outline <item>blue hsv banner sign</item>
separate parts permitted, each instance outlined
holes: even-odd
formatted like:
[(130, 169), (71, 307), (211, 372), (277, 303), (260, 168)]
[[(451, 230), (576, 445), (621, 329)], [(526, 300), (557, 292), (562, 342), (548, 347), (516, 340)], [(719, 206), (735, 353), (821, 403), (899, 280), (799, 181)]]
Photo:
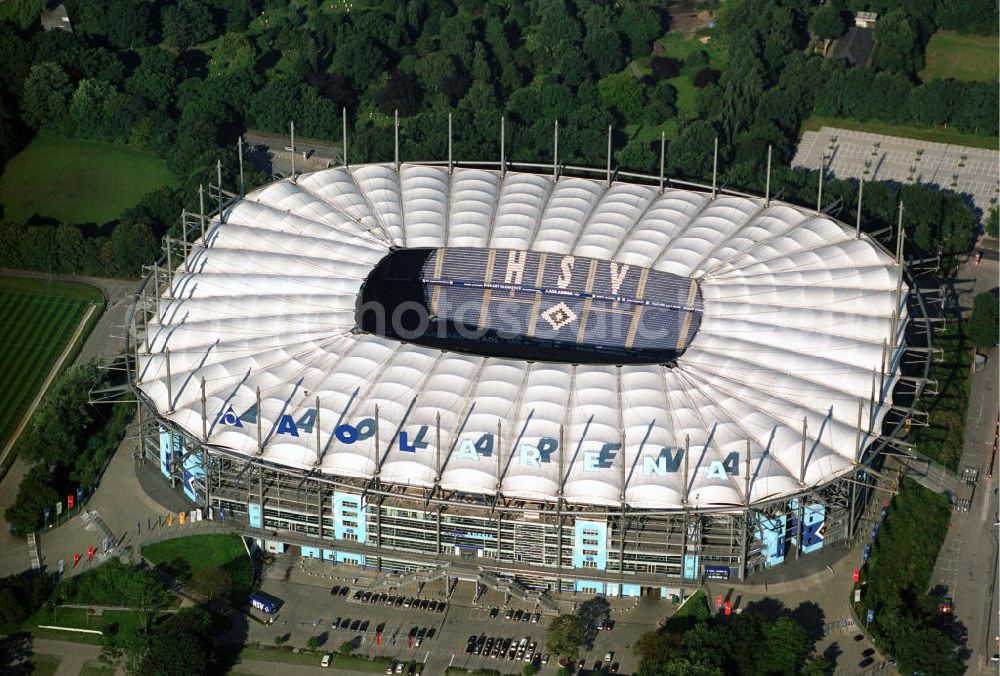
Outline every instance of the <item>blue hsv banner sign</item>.
[(249, 596), (249, 600), (252, 607), (268, 614), (274, 614), (277, 608), (277, 603), (273, 600), (259, 593), (256, 593)]

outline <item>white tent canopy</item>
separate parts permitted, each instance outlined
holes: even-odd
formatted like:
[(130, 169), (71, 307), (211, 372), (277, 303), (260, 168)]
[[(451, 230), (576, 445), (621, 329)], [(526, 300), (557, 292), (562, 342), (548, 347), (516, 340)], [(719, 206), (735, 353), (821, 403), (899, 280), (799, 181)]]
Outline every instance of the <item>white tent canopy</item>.
[[(508, 172), (409, 165), (368, 165), (319, 171), (259, 188), (231, 206), (171, 277), (141, 348), (137, 381), (158, 410), (197, 440), (288, 466), (347, 477), (379, 477), (384, 482), (532, 499), (656, 509), (728, 507), (789, 495), (849, 472), (881, 425), (898, 372), (901, 328), (906, 322), (906, 287), (897, 295), (897, 263), (870, 240), (828, 217), (781, 203), (633, 184)], [(447, 352), (355, 331), (357, 293), (373, 268), (395, 247), (467, 247), (538, 251), (552, 257), (579, 256), (696, 279), (704, 304), (700, 327), (675, 364), (567, 364)], [(883, 386), (885, 405), (870, 405), (874, 386)]]

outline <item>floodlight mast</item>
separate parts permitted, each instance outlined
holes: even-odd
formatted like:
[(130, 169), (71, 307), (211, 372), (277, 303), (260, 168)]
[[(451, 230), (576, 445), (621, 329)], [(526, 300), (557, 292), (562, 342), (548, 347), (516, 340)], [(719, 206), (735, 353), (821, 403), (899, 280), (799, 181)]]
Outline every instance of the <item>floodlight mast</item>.
[(769, 143), (768, 150), (766, 178), (765, 195), (765, 207), (768, 207), (770, 202), (771, 167), (772, 165), (772, 147)]
[(502, 115), (500, 122), (500, 174), (502, 179), (505, 175), (506, 171), (505, 144), (505, 116)]
[(394, 163), (395, 171), (398, 173), (400, 169), (399, 137), (399, 119), (398, 108), (394, 112)]
[(816, 214), (820, 214), (822, 209), (822, 200), (825, 166), (825, 153), (821, 157), (819, 172), (818, 191)]
[(295, 180), (295, 144), (294, 125), (294, 121), (290, 121), (290, 146), (289, 146), (291, 153), (291, 168), (290, 173), (293, 183)]
[(664, 188), (664, 175), (665, 153), (665, 132), (661, 132), (660, 154), (659, 175), (659, 191), (662, 195)]
[(346, 106), (342, 108), (342, 149), (343, 159), (345, 167), (349, 166), (348, 155), (347, 119), (347, 115)]
[(245, 194), (243, 159), (243, 144), (242, 135), (238, 139), (238, 149), (239, 171), (240, 193), (241, 199)]
[(858, 202), (857, 206), (856, 223), (855, 239), (860, 239), (861, 233), (862, 200), (863, 194), (864, 181), (862, 178), (859, 183)]
[(606, 175), (606, 187), (610, 188), (611, 184), (611, 171), (612, 149), (612, 125), (609, 125), (607, 135), (607, 152)]
[(714, 198), (717, 193), (717, 179), (718, 157), (718, 137), (716, 134), (714, 142), (713, 160), (712, 183), (712, 197)]
[(554, 145), (553, 168), (553, 176), (557, 181), (559, 177), (558, 170), (558, 137), (559, 127), (558, 118), (554, 122)]

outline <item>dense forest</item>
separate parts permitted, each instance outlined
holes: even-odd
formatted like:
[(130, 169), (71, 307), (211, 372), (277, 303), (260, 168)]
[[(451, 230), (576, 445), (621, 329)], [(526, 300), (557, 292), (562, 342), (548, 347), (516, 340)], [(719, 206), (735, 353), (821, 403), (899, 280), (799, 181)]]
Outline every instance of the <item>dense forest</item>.
[[(393, 113), (399, 110), (403, 159), (440, 159), (447, 154), (447, 114), (454, 114), (455, 157), (470, 160), (498, 158), (500, 115), (507, 117), (508, 156), (515, 161), (551, 162), (553, 121), (560, 121), (560, 160), (568, 164), (604, 165), (607, 126), (614, 127), (615, 162), (621, 170), (656, 172), (659, 160), (659, 135), (641, 132), (671, 122), (666, 167), (671, 176), (705, 179), (711, 173), (713, 141), (719, 136), (721, 185), (761, 191), (767, 147), (774, 146), (776, 192), (788, 200), (812, 202), (817, 174), (787, 169), (802, 120), (813, 112), (954, 127), (989, 137), (997, 134), (997, 84), (918, 80), (925, 45), (936, 28), (996, 32), (996, 3), (986, 1), (833, 0), (821, 9), (808, 0), (733, 0), (722, 5), (705, 45), (682, 60), (659, 54), (653, 46), (670, 28), (666, 9), (636, 0), (613, 3), (584, 0), (345, 2), (262, 0), (70, 0), (66, 4), (75, 32), (42, 31), (37, 16), (45, 0), (11, 0), (0, 27), (0, 92), (0, 161), (6, 161), (40, 132), (113, 142), (151, 150), (165, 160), (178, 181), (151, 193), (112, 223), (88, 226), (5, 222), (0, 228), (0, 265), (105, 275), (134, 275), (158, 252), (158, 241), (184, 206), (195, 208), (197, 184), (210, 182), (216, 160), (221, 158), (232, 186), (237, 138), (249, 128), (285, 134), (292, 119), (303, 136), (338, 141), (342, 107), (349, 111), (352, 162), (391, 159)], [(955, 252), (968, 250), (977, 219), (956, 196), (909, 184), (866, 189), (866, 219), (873, 228), (890, 221), (897, 199), (919, 202), (920, 209), (907, 209), (914, 247)], [(843, 33), (853, 10), (871, 9), (881, 14), (872, 67), (856, 68), (811, 53), (812, 36)], [(849, 216), (857, 186), (831, 180), (826, 194)], [(679, 109), (676, 81), (683, 75), (695, 91), (695, 105)]]

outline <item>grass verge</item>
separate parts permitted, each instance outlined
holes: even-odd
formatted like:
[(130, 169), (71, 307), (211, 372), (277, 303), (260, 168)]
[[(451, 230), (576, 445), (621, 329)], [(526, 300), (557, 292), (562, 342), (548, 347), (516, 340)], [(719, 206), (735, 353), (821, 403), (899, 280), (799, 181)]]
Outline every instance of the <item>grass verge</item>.
[(56, 673), (61, 662), (60, 658), (55, 656), (43, 654), (34, 654), (29, 661), (32, 667), (30, 673), (34, 676), (51, 676)]
[(103, 664), (97, 661), (90, 661), (85, 663), (80, 673), (80, 676), (114, 676), (116, 669)]
[[(250, 647), (244, 647), (240, 654), (240, 660), (250, 660), (263, 661), (296, 665), (318, 667), (322, 656), (324, 652), (295, 652), (278, 648)], [(333, 652), (331, 666), (335, 668), (341, 668), (370, 673), (384, 673), (386, 664), (392, 658), (374, 658), (370, 659), (364, 656), (344, 656)]]
[(150, 153), (119, 145), (93, 141), (65, 139), (42, 134), (35, 138), (30, 145), (8, 162), (0, 181), (0, 202), (5, 206), (5, 217), (22, 222), (36, 214), (68, 223), (103, 223), (113, 220), (125, 209), (138, 203), (143, 196), (155, 189), (174, 182), (164, 161)]
[(939, 394), (929, 401), (927, 408), (929, 416), (928, 427), (920, 428), (913, 437), (919, 453), (953, 470), (957, 469), (963, 451), (965, 427), (971, 389), (971, 367), (973, 358), (969, 343), (964, 337), (960, 325), (955, 321), (949, 321), (945, 329), (934, 337), (934, 344), (943, 350), (943, 358), (933, 362), (930, 377), (937, 381)]
[(997, 137), (985, 137), (945, 128), (901, 125), (872, 120), (862, 121), (851, 118), (842, 118), (818, 116), (814, 115), (806, 119), (800, 128), (800, 136), (807, 131), (817, 131), (824, 126), (866, 132), (939, 143), (996, 150), (1000, 141)]

